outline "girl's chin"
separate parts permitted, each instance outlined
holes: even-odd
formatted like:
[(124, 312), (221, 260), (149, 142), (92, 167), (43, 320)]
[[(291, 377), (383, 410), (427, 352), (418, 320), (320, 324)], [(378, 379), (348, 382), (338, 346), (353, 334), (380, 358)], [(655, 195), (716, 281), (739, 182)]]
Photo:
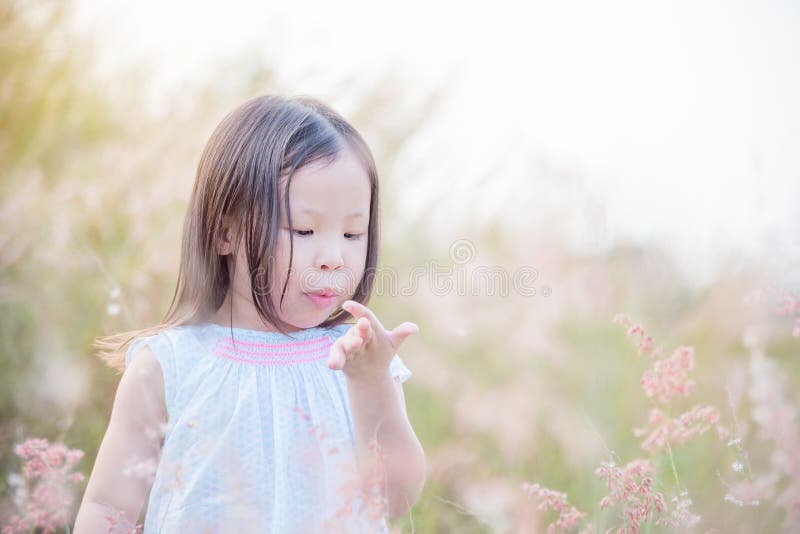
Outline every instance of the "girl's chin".
[(317, 327), (331, 316), (336, 306), (332, 306), (326, 309), (317, 309), (312, 306), (310, 310), (298, 317), (295, 317), (294, 320), (289, 321), (289, 324), (298, 329), (305, 329)]

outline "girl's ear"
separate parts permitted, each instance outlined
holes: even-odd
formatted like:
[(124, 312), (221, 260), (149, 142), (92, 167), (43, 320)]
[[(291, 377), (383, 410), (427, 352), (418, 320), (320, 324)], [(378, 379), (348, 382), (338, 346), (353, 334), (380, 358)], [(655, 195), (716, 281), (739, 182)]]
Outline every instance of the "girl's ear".
[(232, 218), (224, 215), (222, 224), (216, 242), (216, 250), (219, 255), (229, 255), (233, 253), (233, 247), (235, 234), (233, 222)]

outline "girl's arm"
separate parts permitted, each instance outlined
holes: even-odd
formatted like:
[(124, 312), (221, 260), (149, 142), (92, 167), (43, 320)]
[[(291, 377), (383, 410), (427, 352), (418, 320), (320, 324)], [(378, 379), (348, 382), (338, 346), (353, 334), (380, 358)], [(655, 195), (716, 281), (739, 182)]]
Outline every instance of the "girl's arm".
[(375, 436), (383, 454), (382, 470), (384, 474), (388, 501), (388, 516), (393, 518), (406, 514), (417, 500), (424, 485), (426, 474), (426, 461), (423, 449), (411, 425), (407, 416), (402, 384), (387, 372), (383, 379), (375, 381), (360, 381), (348, 379), (348, 390), (355, 427), (356, 441), (356, 452), (362, 476), (370, 477), (369, 471), (375, 466), (368, 443)]
[[(162, 437), (167, 419), (164, 403), (164, 386), (161, 368), (153, 352), (145, 345), (137, 353), (123, 375), (118, 387), (108, 428), (100, 447), (75, 523), (75, 534), (122, 532), (133, 526), (138, 518), (151, 483), (149, 473), (124, 473), (126, 467), (150, 466), (153, 475), (158, 464), (162, 442)], [(108, 528), (115, 523), (120, 530)]]

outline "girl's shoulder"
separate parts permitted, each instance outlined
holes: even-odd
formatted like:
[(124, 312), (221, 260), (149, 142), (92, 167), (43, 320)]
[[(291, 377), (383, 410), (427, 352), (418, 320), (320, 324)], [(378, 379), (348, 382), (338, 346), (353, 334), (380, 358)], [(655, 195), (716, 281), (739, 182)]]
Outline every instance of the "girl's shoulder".
[(199, 335), (203, 329), (198, 325), (180, 325), (165, 328), (155, 333), (134, 338), (129, 345), (125, 357), (126, 369), (142, 346), (148, 345), (163, 366), (168, 359), (172, 359), (201, 343), (202, 339)]
[(173, 414), (176, 396), (178, 392), (178, 377), (191, 366), (190, 360), (197, 354), (201, 354), (203, 346), (197, 326), (189, 325), (182, 325), (165, 328), (153, 334), (141, 335), (133, 339), (127, 349), (125, 356), (125, 367), (128, 369), (143, 347), (147, 345), (160, 366), (163, 379), (165, 402), (168, 414)]

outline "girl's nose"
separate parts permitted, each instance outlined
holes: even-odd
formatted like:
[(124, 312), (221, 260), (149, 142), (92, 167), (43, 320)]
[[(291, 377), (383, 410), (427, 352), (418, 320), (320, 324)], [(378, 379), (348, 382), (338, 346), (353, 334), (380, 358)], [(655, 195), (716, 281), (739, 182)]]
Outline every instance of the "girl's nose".
[(342, 267), (344, 262), (343, 261), (342, 255), (339, 247), (335, 245), (329, 245), (319, 252), (317, 264), (318, 268), (324, 271), (336, 270)]

